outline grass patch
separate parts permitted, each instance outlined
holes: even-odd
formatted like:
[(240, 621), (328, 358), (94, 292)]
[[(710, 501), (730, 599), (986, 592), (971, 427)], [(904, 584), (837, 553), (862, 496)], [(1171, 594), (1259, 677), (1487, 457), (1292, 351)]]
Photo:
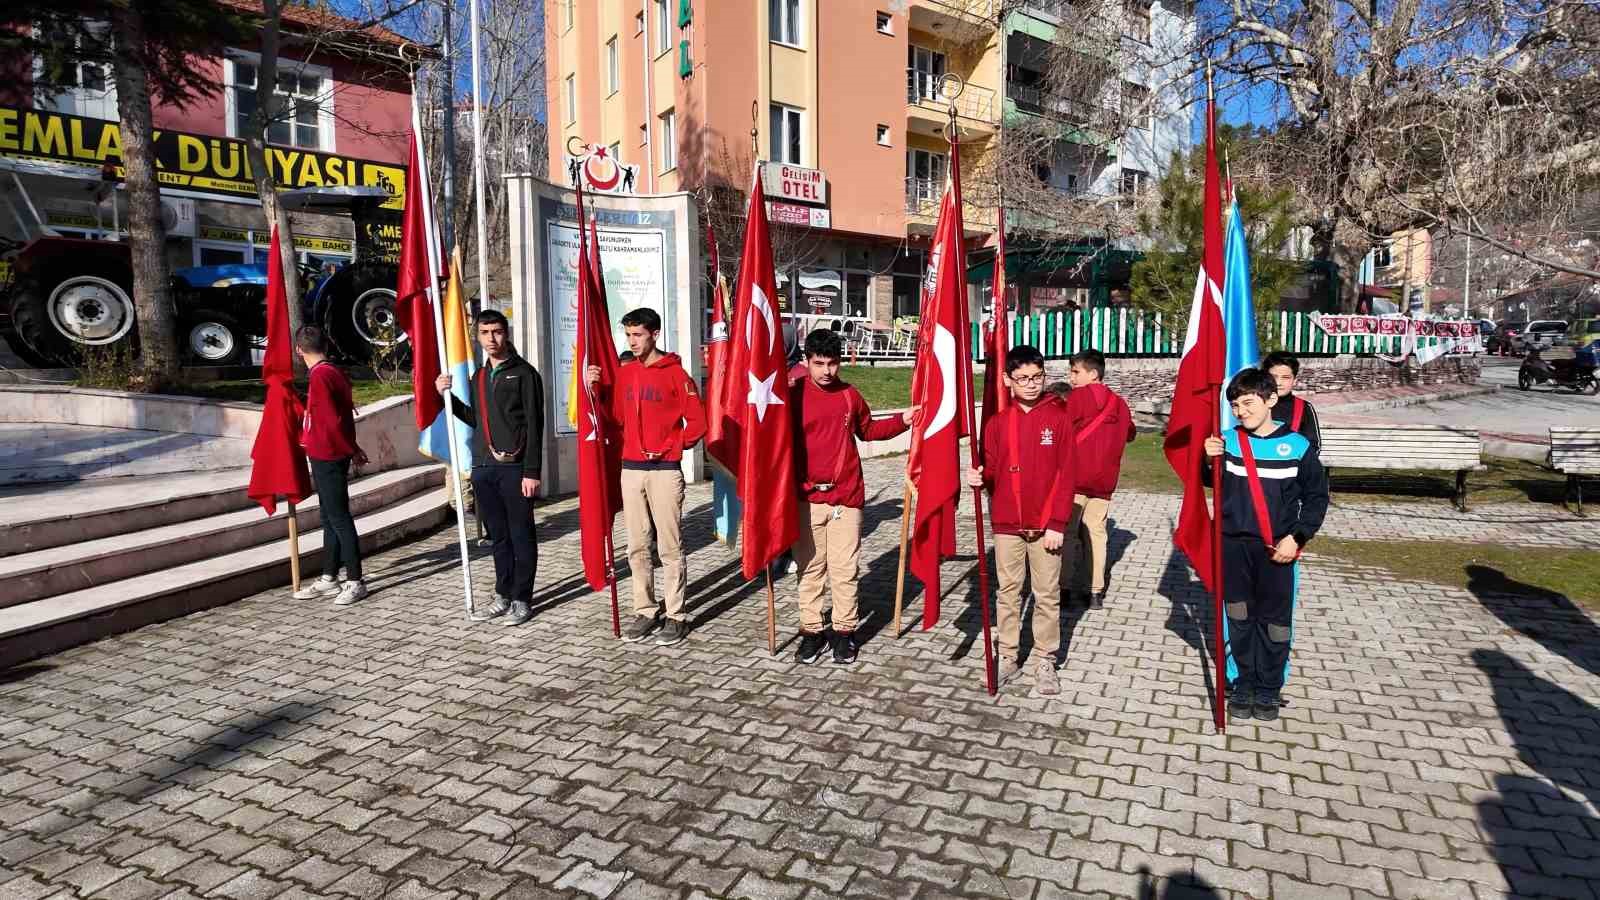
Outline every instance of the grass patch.
[[(907, 366), (883, 367), (871, 366), (841, 366), (839, 375), (842, 380), (856, 387), (873, 410), (884, 410), (909, 407), (910, 403), (911, 385), (914, 368)], [(981, 399), (984, 389), (984, 376), (980, 373), (974, 373), (974, 396)]]
[(1357, 564), (1384, 568), (1403, 578), (1462, 588), (1478, 593), (1514, 594), (1553, 600), (1558, 595), (1593, 606), (1600, 606), (1600, 554), (1592, 550), (1518, 547), (1473, 543), (1391, 540), (1377, 541), (1355, 540), (1319, 536), (1308, 545), (1308, 552), (1333, 557)]
[[(240, 379), (176, 385), (168, 389), (166, 393), (216, 401), (253, 403), (258, 404), (264, 403), (266, 390), (265, 383), (258, 379)], [(371, 378), (351, 380), (354, 404), (358, 407), (394, 396), (409, 395), (412, 389), (409, 381), (402, 381), (392, 384)], [(305, 381), (296, 381), (294, 387), (304, 397), (307, 386)]]

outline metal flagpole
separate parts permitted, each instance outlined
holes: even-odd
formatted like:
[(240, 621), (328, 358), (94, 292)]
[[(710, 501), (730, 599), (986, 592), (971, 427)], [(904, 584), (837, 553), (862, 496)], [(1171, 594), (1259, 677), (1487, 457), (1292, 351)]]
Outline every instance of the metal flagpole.
[[(1227, 647), (1224, 635), (1225, 629), (1223, 596), (1222, 507), (1223, 459), (1219, 456), (1212, 459), (1213, 491), (1212, 552), (1214, 623), (1214, 652), (1216, 671), (1214, 720), (1219, 733), (1226, 733), (1227, 719), (1225, 707), (1227, 694), (1226, 673)], [(1206, 73), (1207, 97), (1208, 133), (1214, 132), (1215, 104), (1211, 66), (1208, 60)], [(1222, 437), (1223, 395), (1219, 393), (1215, 436)], [(1209, 302), (1209, 273), (1207, 273), (1204, 302)], [(1210, 164), (1214, 165), (1214, 156)]]
[[(606, 430), (599, 427), (599, 408), (592, 386), (585, 381), (584, 388), (592, 414), (595, 418), (596, 440), (589, 442), (598, 461), (598, 468), (606, 482), (606, 504), (610, 502), (606, 447), (608, 439)], [(605, 542), (614, 637), (620, 637), (620, 615), (613, 539), (614, 511), (605, 536)], [(576, 202), (580, 247), (588, 247), (589, 232), (583, 199), (582, 176), (575, 182)], [(580, 309), (579, 330), (586, 354), (580, 361), (579, 372), (586, 372), (588, 365), (587, 309)], [(598, 261), (584, 252), (580, 252), (580, 266), (592, 265), (598, 271)], [(598, 240), (589, 253), (598, 254)], [(587, 278), (588, 272), (580, 272), (579, 278)]]
[(447, 0), (443, 5), (443, 35), (441, 64), (446, 75), (442, 87), (443, 107), (442, 112), (443, 130), (442, 187), (441, 197), (445, 214), (440, 223), (434, 224), (430, 216), (430, 226), (438, 229), (442, 236), (441, 246), (455, 247), (454, 213), (455, 123), (455, 66), (452, 16), (453, 0)]
[[(408, 173), (408, 177), (423, 179), (416, 194), (421, 198), (427, 243), (428, 296), (432, 307), (438, 356), (441, 372), (447, 372), (449, 368), (444, 336), (442, 310), (438, 289), (439, 279), (436, 271), (440, 258), (438, 236), (434, 231), (432, 203), (427, 181), (427, 168), (425, 144), (422, 135), (415, 73), (413, 73), (412, 122), (417, 148), (417, 171)], [(465, 606), (469, 619), (474, 608), (467, 534), (465, 522), (465, 506), (459, 471), (456, 461), (456, 423), (453, 406), (454, 393), (446, 393), (444, 411), (447, 432), (447, 455), (457, 513), (457, 529), (465, 592)]]
[(471, 71), (473, 103), (473, 170), (475, 205), (475, 224), (477, 239), (478, 291), (480, 310), (489, 297), (487, 286), (487, 256), (486, 203), (484, 190), (485, 166), (485, 149), (483, 144), (480, 51), (479, 0), (470, 0)]

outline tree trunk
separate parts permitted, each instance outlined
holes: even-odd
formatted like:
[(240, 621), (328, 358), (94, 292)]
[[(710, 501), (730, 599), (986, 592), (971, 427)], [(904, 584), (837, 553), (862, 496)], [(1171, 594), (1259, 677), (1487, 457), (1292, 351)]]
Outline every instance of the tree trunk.
[[(291, 335), (296, 334), (304, 323), (300, 281), (294, 247), (294, 231), (287, 212), (278, 202), (276, 181), (268, 167), (267, 136), (269, 122), (284, 112), (275, 98), (282, 3), (277, 0), (264, 0), (259, 62), (257, 72), (257, 101), (245, 137), (247, 157), (268, 229), (277, 226), (280, 246), (280, 265), (287, 298)], [(291, 354), (298, 372), (303, 364), (295, 354)]]
[(147, 71), (143, 55), (146, 39), (140, 5), (132, 3), (110, 7), (120, 49), (114, 64), (128, 210), (129, 245), (132, 273), (133, 300), (142, 349), (139, 364), (143, 377), (142, 389), (155, 392), (177, 379), (179, 358), (175, 334), (174, 306), (170, 284), (170, 270), (165, 255), (166, 232), (161, 217), (159, 186), (155, 172), (152, 151), (152, 113)]

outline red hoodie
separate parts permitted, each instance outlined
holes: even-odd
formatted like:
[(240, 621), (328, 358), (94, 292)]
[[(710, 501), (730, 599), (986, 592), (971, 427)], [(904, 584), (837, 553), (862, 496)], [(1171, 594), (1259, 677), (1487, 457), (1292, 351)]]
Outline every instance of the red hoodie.
[[(859, 509), (865, 504), (861, 462), (855, 440), (876, 441), (895, 437), (910, 428), (900, 416), (873, 418), (869, 406), (856, 388), (837, 379), (826, 388), (817, 386), (809, 377), (804, 377), (790, 392), (791, 411), (795, 422), (796, 470), (802, 495), (811, 503), (835, 505)], [(830, 490), (816, 490), (814, 484), (833, 484)]]
[(1029, 412), (1016, 403), (992, 417), (983, 429), (983, 463), (986, 487), (990, 490), (991, 522), (995, 533), (1015, 535), (1025, 530), (1053, 530), (1064, 533), (1074, 511), (1076, 449), (1072, 424), (1065, 405), (1055, 398), (1046, 395)]
[(694, 381), (688, 376), (676, 354), (664, 353), (648, 366), (637, 359), (621, 364), (610, 398), (610, 411), (623, 428), (622, 467), (632, 469), (677, 469), (684, 451), (702, 439), (706, 429), (705, 412)]
[(337, 366), (325, 361), (314, 365), (308, 374), (307, 401), (302, 422), (301, 444), (309, 458), (322, 461), (335, 461), (354, 456), (358, 450), (353, 415), (352, 387), (348, 379)]
[(1122, 398), (1102, 383), (1097, 382), (1071, 390), (1066, 403), (1076, 434), (1078, 467), (1076, 473), (1076, 492), (1091, 498), (1110, 499), (1117, 485), (1125, 446), (1134, 440), (1137, 432), (1128, 406)]

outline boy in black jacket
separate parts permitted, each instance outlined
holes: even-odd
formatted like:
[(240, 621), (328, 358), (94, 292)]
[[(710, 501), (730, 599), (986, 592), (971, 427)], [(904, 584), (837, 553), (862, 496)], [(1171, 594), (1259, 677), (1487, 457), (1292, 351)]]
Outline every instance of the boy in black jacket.
[(1274, 420), (1288, 424), (1291, 430), (1306, 437), (1314, 451), (1320, 452), (1321, 443), (1319, 419), (1312, 404), (1293, 393), (1297, 383), (1299, 364), (1298, 357), (1280, 350), (1266, 355), (1259, 367), (1273, 378), (1278, 398), (1273, 413)]
[[(1230, 382), (1226, 394), (1239, 426), (1221, 437), (1206, 438), (1207, 457), (1223, 457), (1222, 512), (1222, 582), (1231, 651), (1228, 661), (1230, 688), (1228, 707), (1230, 718), (1278, 719), (1280, 693), (1288, 670), (1299, 553), (1322, 525), (1329, 502), (1327, 476), (1308, 438), (1273, 420), (1273, 408), (1279, 400), (1273, 378), (1264, 369), (1244, 369)], [(1208, 484), (1212, 475), (1209, 464), (1202, 469)]]

